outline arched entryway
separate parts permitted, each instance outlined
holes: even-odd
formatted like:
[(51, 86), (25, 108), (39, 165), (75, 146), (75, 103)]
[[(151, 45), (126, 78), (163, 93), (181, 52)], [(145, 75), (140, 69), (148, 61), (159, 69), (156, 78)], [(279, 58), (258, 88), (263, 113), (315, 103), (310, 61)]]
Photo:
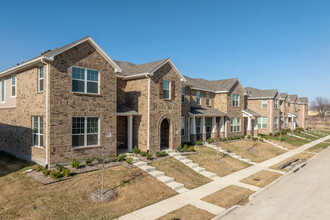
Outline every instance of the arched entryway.
[(169, 149), (169, 145), (170, 131), (170, 124), (168, 119), (163, 119), (162, 123), (161, 121), (160, 132), (160, 137), (161, 141), (160, 146), (161, 150)]

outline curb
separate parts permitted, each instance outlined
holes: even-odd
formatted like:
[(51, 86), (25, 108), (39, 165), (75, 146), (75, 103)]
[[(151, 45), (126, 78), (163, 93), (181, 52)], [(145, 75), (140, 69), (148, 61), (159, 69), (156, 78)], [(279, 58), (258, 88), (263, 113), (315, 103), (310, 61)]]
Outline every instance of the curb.
[(210, 220), (218, 220), (225, 216), (236, 209), (242, 206), (239, 205), (235, 205), (233, 206), (217, 215)]

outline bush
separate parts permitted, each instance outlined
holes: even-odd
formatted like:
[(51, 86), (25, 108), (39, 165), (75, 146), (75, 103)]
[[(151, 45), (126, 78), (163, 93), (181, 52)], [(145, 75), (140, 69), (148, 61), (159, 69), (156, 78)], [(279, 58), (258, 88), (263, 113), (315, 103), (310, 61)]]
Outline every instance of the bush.
[(251, 135), (247, 135), (247, 139), (251, 139)]
[(276, 137), (280, 135), (280, 132), (276, 132), (274, 135), (275, 137), (276, 135)]
[(133, 152), (134, 154), (138, 154), (142, 151), (139, 149), (135, 146), (134, 145)]
[(203, 145), (203, 141), (202, 140), (198, 140), (197, 142), (196, 140), (196, 145), (200, 146)]
[(64, 167), (63, 166), (59, 164), (55, 164), (55, 169), (61, 172)]
[(143, 151), (141, 151), (140, 154), (141, 156), (146, 157), (147, 156), (147, 152)]
[(104, 160), (102, 158), (98, 157), (97, 159), (96, 157), (96, 160), (98, 164), (102, 164)]
[(93, 161), (95, 160), (92, 158), (88, 158), (85, 160), (85, 164), (88, 166), (91, 166)]
[(151, 160), (152, 160), (152, 154), (147, 153), (146, 158), (146, 159)]
[(241, 135), (241, 139), (245, 139), (245, 135)]
[(163, 157), (167, 155), (166, 151), (162, 151), (160, 154), (161, 157)]
[(63, 171), (62, 172), (63, 176), (67, 177), (71, 176), (71, 170), (66, 168), (65, 168), (61, 170)]
[(41, 172), (43, 172), (44, 176), (48, 176), (50, 174), (51, 170), (47, 169), (45, 169)]
[(117, 156), (117, 161), (124, 161), (125, 160), (127, 156), (125, 152), (124, 154), (121, 154)]
[(223, 138), (223, 141), (227, 141), (227, 138)]
[(264, 138), (259, 138), (261, 139), (259, 140), (263, 142), (264, 140)]
[(207, 141), (207, 143), (213, 143), (213, 139), (209, 138), (205, 141)]
[(256, 137), (252, 137), (253, 142), (254, 141), (257, 141), (259, 139)]
[(182, 146), (178, 146), (180, 147), (176, 147), (178, 148), (176, 149), (178, 152), (182, 152), (182, 148), (183, 150)]
[(272, 133), (269, 133), (269, 136), (272, 136)]
[(190, 153), (191, 152), (195, 151), (194, 146), (190, 146), (189, 149)]
[(111, 162), (116, 162), (117, 160), (117, 155), (115, 154), (110, 154), (109, 157)]
[(132, 164), (133, 162), (133, 157), (131, 156), (126, 158), (126, 162), (129, 164)]
[(37, 164), (36, 166), (35, 164), (34, 170), (37, 172), (39, 172), (44, 170), (44, 167), (41, 165)]
[(72, 159), (71, 167), (72, 166), (74, 168), (78, 169), (80, 166), (80, 162), (75, 159)]
[(187, 152), (189, 149), (190, 148), (186, 145), (181, 149), (185, 152)]
[(54, 172), (50, 172), (50, 176), (54, 179), (56, 179), (62, 176), (61, 172), (59, 171), (52, 171)]

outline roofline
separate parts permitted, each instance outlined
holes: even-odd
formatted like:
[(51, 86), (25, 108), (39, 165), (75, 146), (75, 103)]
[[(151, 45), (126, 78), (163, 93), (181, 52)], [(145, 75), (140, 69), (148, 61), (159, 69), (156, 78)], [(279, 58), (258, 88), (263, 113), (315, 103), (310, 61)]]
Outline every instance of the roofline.
[(247, 99), (274, 99), (274, 97), (250, 97)]
[(206, 89), (204, 89), (196, 87), (191, 87), (192, 90), (199, 90), (204, 91), (211, 92), (215, 93), (217, 91)]
[(164, 65), (169, 62), (174, 68), (177, 73), (181, 79), (182, 82), (186, 82), (186, 79), (185, 78), (177, 68), (171, 60), (169, 57), (167, 60), (166, 60), (156, 68), (152, 71), (149, 73), (152, 75), (159, 69)]

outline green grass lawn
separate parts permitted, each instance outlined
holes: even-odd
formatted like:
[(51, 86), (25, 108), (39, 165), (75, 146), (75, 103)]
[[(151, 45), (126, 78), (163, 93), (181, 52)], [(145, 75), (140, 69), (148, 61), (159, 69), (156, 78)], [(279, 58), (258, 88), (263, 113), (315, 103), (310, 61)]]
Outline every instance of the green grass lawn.
[(321, 137), (317, 138), (303, 133), (293, 132), (294, 135), (309, 139), (312, 141), (319, 139)]
[(320, 143), (306, 150), (311, 152), (315, 152), (317, 153), (322, 151), (328, 147), (330, 146), (330, 142), (324, 142)]
[[(295, 146), (301, 146), (310, 142), (310, 141), (298, 138), (293, 137), (292, 139), (291, 136), (287, 135), (282, 135), (281, 138), (282, 138), (281, 141)], [(268, 135), (269, 139), (278, 141), (279, 139), (279, 137), (271, 136), (269, 136)]]

